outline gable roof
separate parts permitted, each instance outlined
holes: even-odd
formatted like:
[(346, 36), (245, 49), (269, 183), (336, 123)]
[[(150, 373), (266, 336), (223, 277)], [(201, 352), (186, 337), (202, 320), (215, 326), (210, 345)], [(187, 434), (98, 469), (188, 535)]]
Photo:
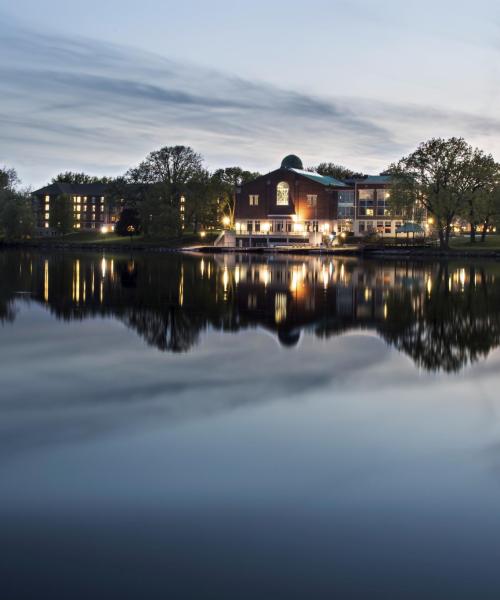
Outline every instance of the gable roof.
[(290, 168), (286, 170), (288, 170), (305, 177), (317, 183), (319, 183), (325, 186), (347, 187), (345, 183), (332, 177), (320, 175), (319, 173), (307, 171), (299, 169), (294, 168)]

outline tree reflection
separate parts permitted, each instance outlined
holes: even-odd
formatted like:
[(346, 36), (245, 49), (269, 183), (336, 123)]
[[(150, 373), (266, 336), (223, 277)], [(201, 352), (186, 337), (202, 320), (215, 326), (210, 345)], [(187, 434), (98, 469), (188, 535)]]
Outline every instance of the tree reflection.
[(325, 339), (353, 329), (375, 330), (389, 344), (411, 357), (415, 364), (427, 370), (453, 372), (485, 357), (500, 344), (500, 272), (497, 264), (382, 262), (314, 257), (229, 255), (203, 256), (164, 255), (98, 256), (90, 253), (57, 255), (34, 252), (1, 252), (0, 257), (0, 321), (13, 321), (19, 302), (39, 302), (60, 319), (73, 320), (100, 316), (119, 319), (151, 345), (162, 351), (186, 352), (199, 343), (202, 332), (209, 328), (225, 331), (236, 331), (259, 327), (271, 331), (282, 346), (295, 347), (305, 331)]

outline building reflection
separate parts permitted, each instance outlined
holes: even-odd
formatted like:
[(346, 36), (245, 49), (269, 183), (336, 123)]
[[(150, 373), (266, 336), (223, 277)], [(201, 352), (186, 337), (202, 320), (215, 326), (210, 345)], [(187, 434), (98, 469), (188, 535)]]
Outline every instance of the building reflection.
[[(112, 256), (2, 252), (0, 256), (2, 287), (0, 294), (0, 320), (14, 320), (16, 301), (35, 301), (45, 306), (59, 319), (74, 320), (100, 316), (119, 319), (159, 350), (177, 352), (187, 351), (198, 343), (201, 333), (209, 328), (226, 331), (241, 331), (258, 327), (271, 331), (283, 346), (294, 347), (305, 331), (319, 338), (329, 338), (350, 330), (373, 330), (389, 344), (410, 356), (417, 365), (428, 370), (456, 371), (485, 356), (500, 343), (500, 282), (495, 263), (473, 264), (361, 261), (349, 258), (222, 254), (213, 256), (152, 255)], [(19, 289), (30, 293), (20, 296)]]

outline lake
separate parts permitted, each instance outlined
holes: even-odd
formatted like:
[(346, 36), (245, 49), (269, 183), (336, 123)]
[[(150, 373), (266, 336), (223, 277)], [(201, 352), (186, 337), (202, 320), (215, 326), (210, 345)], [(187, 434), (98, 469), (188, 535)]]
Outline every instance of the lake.
[(318, 256), (49, 253), (5, 250), (0, 255), (0, 527), (2, 543), (0, 581), (1, 599), (160, 598), (232, 599), (355, 598), (497, 599), (500, 582), (500, 264), (493, 262), (382, 262)]

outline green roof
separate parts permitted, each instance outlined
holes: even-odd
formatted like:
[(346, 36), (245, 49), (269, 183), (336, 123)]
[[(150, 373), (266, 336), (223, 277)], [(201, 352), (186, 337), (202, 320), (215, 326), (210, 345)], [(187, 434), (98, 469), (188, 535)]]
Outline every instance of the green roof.
[(327, 186), (348, 187), (345, 183), (332, 177), (320, 175), (319, 173), (307, 171), (299, 169), (294, 168), (290, 168), (289, 170), (307, 178), (313, 181), (321, 184)]

